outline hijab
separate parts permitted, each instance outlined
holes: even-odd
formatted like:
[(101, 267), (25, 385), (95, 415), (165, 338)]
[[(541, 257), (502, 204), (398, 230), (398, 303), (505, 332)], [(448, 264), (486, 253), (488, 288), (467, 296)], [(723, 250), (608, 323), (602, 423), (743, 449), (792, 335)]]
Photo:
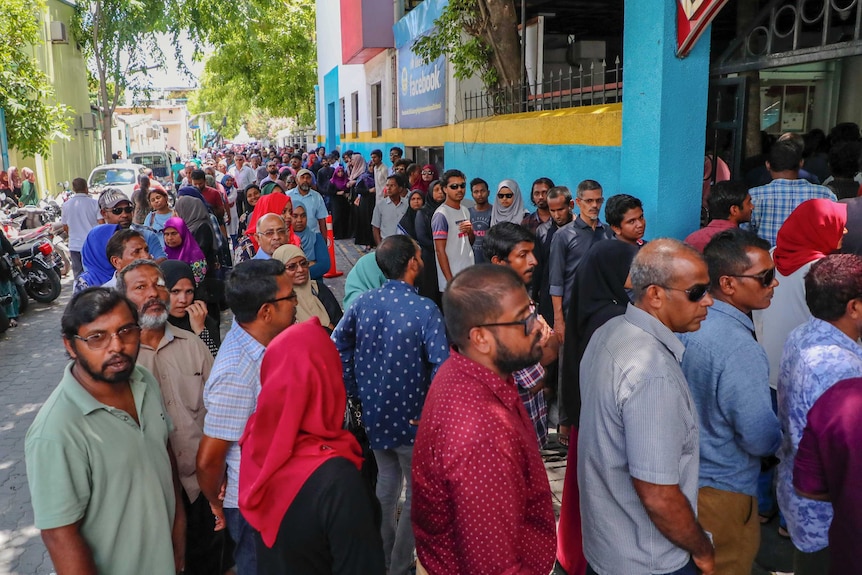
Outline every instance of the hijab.
[(500, 200), (495, 195), (495, 200), (492, 209), (491, 220), (490, 224), (492, 227), (498, 223), (505, 222), (509, 222), (520, 225), (524, 217), (526, 210), (525, 211), (523, 200), (519, 186), (514, 180), (507, 179), (500, 182), (497, 187), (497, 194), (503, 188), (509, 188), (514, 195), (513, 202), (508, 208), (504, 208), (501, 204)]
[(307, 226), (302, 232), (295, 231), (293, 232), (300, 241), (299, 246), (306, 254), (311, 254), (314, 260), (316, 237), (318, 234), (309, 226)]
[[(427, 195), (427, 192), (433, 188), (432, 184), (438, 180), (439, 176), (436, 167), (432, 164), (425, 164), (420, 171), (420, 176), (415, 185), (414, 189), (421, 191), (423, 195)], [(425, 182), (421, 174), (421, 171), (425, 171), (429, 169), (432, 173), (432, 178), (429, 182)]]
[(422, 192), (418, 190), (413, 190), (408, 195), (406, 199), (408, 207), (404, 215), (401, 219), (398, 225), (399, 232), (412, 238), (417, 240), (416, 225), (416, 215), (422, 208), (417, 210), (410, 207), (410, 203), (413, 196), (416, 195), (424, 197)]
[(193, 186), (183, 186), (178, 190), (177, 195), (177, 200), (181, 197), (188, 196), (195, 198), (199, 200), (208, 208), (210, 207), (208, 203), (197, 188)]
[[(250, 216), (246, 233), (251, 240), (256, 250), (259, 248), (256, 236), (256, 223), (263, 215), (271, 213), (281, 216), (287, 205), (292, 205), (291, 199), (283, 193), (273, 193), (265, 196), (261, 196), (254, 208)], [(289, 243), (295, 245), (300, 245), (300, 240), (289, 225)]]
[[(330, 318), (325, 308), (320, 300), (314, 293), (317, 289), (317, 281), (311, 280), (309, 274), (309, 280), (303, 285), (294, 284), (294, 289), (298, 298), (296, 312), (296, 322), (303, 322), (314, 317), (318, 318), (323, 326), (327, 326), (331, 323)], [(280, 261), (286, 265), (289, 261), (297, 257), (303, 257), (307, 259), (306, 253), (299, 247), (291, 244), (281, 246), (274, 251), (272, 258)]]
[(179, 196), (176, 201), (174, 211), (185, 223), (193, 235), (201, 226), (210, 225), (209, 217), (209, 213), (206, 207), (206, 203), (198, 200), (190, 196)]
[(367, 171), (367, 163), (358, 153), (354, 153), (351, 157), (350, 162), (350, 167), (348, 179), (355, 182), (359, 180)]
[(820, 259), (835, 251), (844, 234), (845, 227), (847, 223), (847, 205), (826, 199), (812, 199), (802, 203), (792, 212), (778, 232), (773, 258), (779, 272), (786, 277), (792, 274), (804, 265), (815, 260)]
[(380, 269), (376, 261), (376, 257), (374, 253), (370, 253), (363, 256), (355, 263), (353, 267), (347, 275), (344, 288), (343, 308), (346, 311), (356, 298), (360, 295), (366, 292), (380, 287), (384, 285), (387, 279)]
[(169, 291), (182, 279), (188, 279), (194, 287), (195, 281), (193, 271), (188, 263), (180, 260), (168, 259), (159, 264), (165, 279), (166, 287)]
[[(347, 174), (347, 170), (340, 163), (334, 167), (334, 171), (332, 176), (330, 179), (330, 184), (335, 187), (336, 190), (344, 190), (346, 189), (349, 178)], [(339, 177), (338, 175), (339, 170), (342, 172), (342, 176)]]
[(274, 545), (284, 516), (300, 490), (314, 472), (332, 457), (344, 457), (360, 470), (362, 463), (361, 449), (352, 434), (343, 428), (346, 395), (340, 358), (334, 344), (316, 319), (289, 327), (277, 336), (267, 347), (260, 370), (261, 389), (255, 413), (250, 418), (240, 441), (241, 457), (239, 492), (239, 508), (246, 519), (260, 534), (268, 548)]
[(171, 217), (165, 223), (163, 229), (170, 228), (176, 229), (180, 236), (182, 242), (179, 248), (175, 248), (165, 245), (164, 249), (169, 260), (178, 260), (186, 263), (190, 265), (205, 259), (205, 255), (200, 248), (183, 219), (179, 217)]
[(92, 228), (88, 234), (81, 251), (82, 263), (85, 270), (80, 277), (88, 286), (93, 287), (101, 286), (112, 278), (116, 270), (111, 265), (106, 253), (107, 244), (110, 239), (120, 228), (118, 224), (101, 224)]

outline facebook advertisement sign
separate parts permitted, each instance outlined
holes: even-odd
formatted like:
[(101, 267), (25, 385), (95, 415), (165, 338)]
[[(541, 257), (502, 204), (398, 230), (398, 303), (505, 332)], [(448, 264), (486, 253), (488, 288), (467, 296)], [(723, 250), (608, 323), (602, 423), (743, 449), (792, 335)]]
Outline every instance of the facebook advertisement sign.
[(398, 48), (399, 128), (419, 128), (446, 125), (446, 60), (443, 56), (426, 65), (422, 59), (413, 54), (410, 41)]

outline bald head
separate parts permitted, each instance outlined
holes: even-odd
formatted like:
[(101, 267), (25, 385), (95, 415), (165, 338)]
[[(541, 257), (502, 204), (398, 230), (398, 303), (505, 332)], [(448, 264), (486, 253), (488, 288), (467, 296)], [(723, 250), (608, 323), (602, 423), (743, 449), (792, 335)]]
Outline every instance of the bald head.
[(688, 260), (693, 259), (705, 265), (702, 256), (693, 248), (676, 239), (666, 238), (660, 238), (650, 242), (640, 249), (632, 264), (630, 273), (632, 286), (635, 293), (635, 301), (639, 301), (647, 287), (651, 285), (667, 286), (675, 284), (675, 280), (684, 279), (678, 277), (681, 271), (680, 260)]
[(256, 234), (261, 250), (268, 255), (272, 256), (276, 249), (289, 241), (289, 232), (284, 220), (279, 214), (267, 213), (259, 218), (256, 224)]

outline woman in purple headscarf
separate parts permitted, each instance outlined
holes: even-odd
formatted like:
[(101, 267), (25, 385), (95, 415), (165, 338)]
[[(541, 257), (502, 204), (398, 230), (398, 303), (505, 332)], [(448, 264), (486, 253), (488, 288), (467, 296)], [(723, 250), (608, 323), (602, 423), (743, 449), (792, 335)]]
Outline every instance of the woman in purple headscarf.
[(165, 248), (168, 259), (183, 261), (191, 266), (195, 280), (195, 286), (199, 285), (205, 276), (208, 268), (205, 255), (195, 240), (182, 218), (178, 217), (172, 217), (167, 220), (163, 229)]

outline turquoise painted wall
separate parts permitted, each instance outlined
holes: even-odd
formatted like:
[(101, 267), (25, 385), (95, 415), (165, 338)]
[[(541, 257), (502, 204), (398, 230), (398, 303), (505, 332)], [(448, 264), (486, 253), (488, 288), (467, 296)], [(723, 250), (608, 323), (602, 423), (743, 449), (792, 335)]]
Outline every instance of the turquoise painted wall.
[[(323, 145), (330, 151), (337, 148), (340, 142), (339, 95), (339, 83), (338, 79), (339, 67), (335, 66), (329, 72), (324, 75), (323, 96), (318, 95), (318, 102), (322, 101), (322, 110), (319, 110), (320, 123), (318, 125), (318, 132), (324, 135)], [(335, 129), (333, 133), (330, 133), (330, 127), (328, 124), (328, 112), (330, 104), (333, 104), (335, 109)]]

